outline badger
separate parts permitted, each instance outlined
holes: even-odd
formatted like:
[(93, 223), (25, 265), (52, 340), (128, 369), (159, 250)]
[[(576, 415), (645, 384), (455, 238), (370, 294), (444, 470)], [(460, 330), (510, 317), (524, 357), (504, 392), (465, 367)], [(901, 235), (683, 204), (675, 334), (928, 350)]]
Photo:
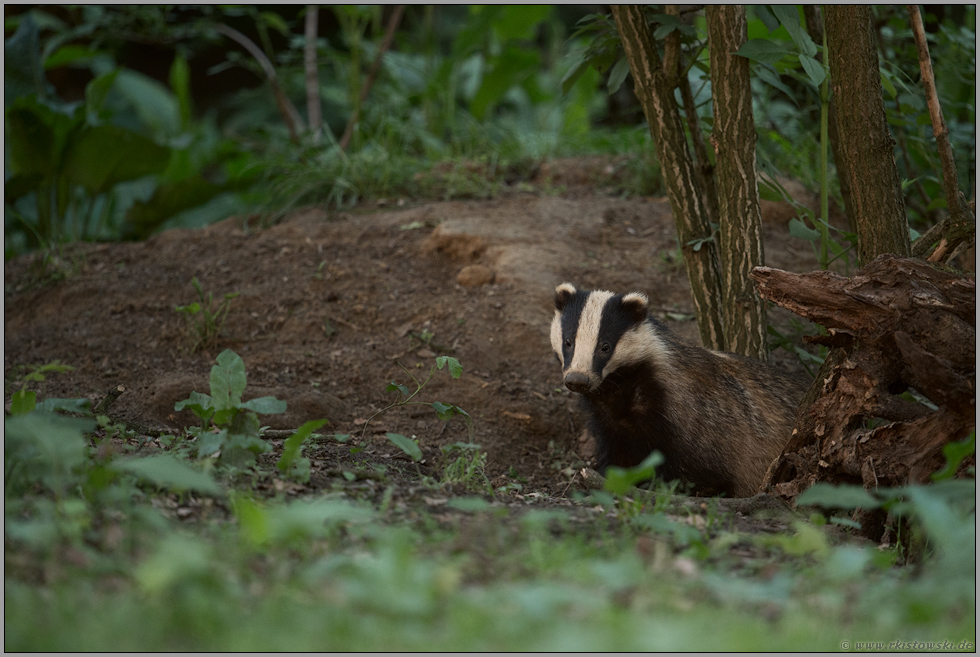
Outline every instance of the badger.
[(604, 474), (608, 466), (632, 467), (642, 462), (654, 449), (662, 453), (665, 462), (657, 468), (657, 476), (666, 480), (681, 479), (702, 494), (748, 497), (758, 492), (769, 464), (778, 456), (791, 435), (796, 406), (805, 389), (805, 383), (752, 358), (690, 346), (678, 340), (662, 323), (648, 316), (648, 298), (640, 293), (615, 294), (607, 291), (578, 290), (570, 283), (562, 283), (555, 290), (555, 314), (551, 326), (551, 344), (562, 367), (565, 387), (581, 397), (596, 444), (597, 471)]

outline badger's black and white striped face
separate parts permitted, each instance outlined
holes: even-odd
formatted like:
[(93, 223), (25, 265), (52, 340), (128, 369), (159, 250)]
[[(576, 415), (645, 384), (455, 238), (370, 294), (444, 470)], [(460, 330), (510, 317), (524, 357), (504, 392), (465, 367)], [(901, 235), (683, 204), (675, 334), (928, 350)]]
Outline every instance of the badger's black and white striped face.
[(562, 365), (565, 385), (572, 391), (582, 393), (595, 392), (610, 373), (621, 367), (643, 361), (657, 361), (665, 351), (661, 339), (646, 320), (648, 301), (646, 296), (640, 293), (616, 294), (606, 291), (578, 290), (568, 282), (556, 287), (555, 305), (556, 311), (551, 327), (551, 344)]

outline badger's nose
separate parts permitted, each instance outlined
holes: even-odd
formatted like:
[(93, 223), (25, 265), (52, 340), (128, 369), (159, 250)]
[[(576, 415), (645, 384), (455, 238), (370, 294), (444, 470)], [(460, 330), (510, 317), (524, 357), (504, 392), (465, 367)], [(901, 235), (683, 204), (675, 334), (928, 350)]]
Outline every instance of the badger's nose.
[(570, 372), (565, 376), (564, 383), (569, 390), (579, 393), (584, 393), (588, 391), (590, 387), (589, 382), (589, 378), (586, 374), (579, 372)]

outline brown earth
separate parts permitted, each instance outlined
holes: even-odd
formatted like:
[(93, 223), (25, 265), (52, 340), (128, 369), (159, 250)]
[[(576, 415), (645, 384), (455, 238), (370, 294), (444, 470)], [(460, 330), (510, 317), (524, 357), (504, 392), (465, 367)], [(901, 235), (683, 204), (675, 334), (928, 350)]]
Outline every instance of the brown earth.
[[(546, 489), (568, 484), (555, 462), (571, 464), (589, 456), (590, 445), (580, 439), (584, 419), (565, 388), (548, 340), (554, 286), (567, 280), (581, 287), (646, 292), (654, 312), (686, 340), (698, 342), (688, 283), (679, 255), (669, 203), (663, 198), (616, 198), (586, 185), (608, 169), (574, 161), (549, 164), (544, 189), (562, 189), (561, 196), (508, 189), (492, 200), (363, 204), (351, 212), (331, 215), (316, 207), (299, 211), (272, 228), (257, 229), (254, 221), (234, 217), (204, 229), (167, 231), (140, 243), (81, 245), (71, 252), (77, 267), (66, 280), (46, 283), (30, 255), (5, 263), (4, 360), (7, 405), (25, 367), (60, 360), (76, 369), (31, 386), (44, 396), (101, 398), (118, 383), (127, 389), (110, 409), (119, 418), (149, 426), (180, 427), (196, 422), (189, 412), (176, 413), (173, 405), (194, 390), (207, 393), (210, 368), (221, 349), (232, 348), (244, 359), (249, 379), (244, 398), (272, 395), (288, 402), (287, 414), (261, 417), (273, 428), (294, 428), (311, 418), (330, 418), (329, 431), (357, 433), (373, 413), (390, 402), (394, 394), (384, 392), (389, 381), (412, 384), (399, 363), (422, 379), (440, 354), (456, 356), (465, 369), (459, 381), (438, 370), (418, 399), (458, 404), (475, 419), (475, 440), (489, 453), (488, 476), (498, 480), (510, 472)], [(466, 426), (456, 418), (445, 424), (425, 405), (393, 409), (369, 424), (367, 450), (375, 459), (399, 457), (384, 437), (386, 430), (417, 436), (428, 458), (441, 445), (467, 440)], [(196, 300), (191, 277), (216, 296), (238, 292), (216, 347), (191, 353), (187, 322), (174, 308)], [(788, 205), (764, 204), (766, 265), (796, 271), (817, 268), (809, 245), (787, 234)], [(776, 351), (772, 359), (789, 370), (801, 367), (787, 352)], [(770, 321), (785, 329), (790, 315), (774, 309)], [(330, 462), (314, 462), (314, 469), (330, 470)]]

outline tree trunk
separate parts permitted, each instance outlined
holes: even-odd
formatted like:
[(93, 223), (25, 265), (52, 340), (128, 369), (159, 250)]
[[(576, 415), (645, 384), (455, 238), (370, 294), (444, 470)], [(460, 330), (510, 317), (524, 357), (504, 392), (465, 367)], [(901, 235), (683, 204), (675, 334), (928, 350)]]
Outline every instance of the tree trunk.
[[(645, 113), (656, 148), (690, 282), (702, 345), (710, 349), (724, 348), (724, 335), (721, 317), (721, 287), (718, 267), (717, 244), (713, 241), (698, 177), (689, 153), (678, 106), (674, 98), (675, 74), (665, 72), (641, 5), (612, 5), (611, 10), (621, 37), (634, 82), (634, 88)], [(705, 240), (696, 250), (691, 240)]]
[(907, 256), (910, 252), (910, 240), (900, 180), (894, 158), (894, 141), (888, 129), (883, 101), (871, 8), (866, 5), (828, 5), (824, 7), (829, 55), (829, 61), (843, 166), (839, 173), (846, 176), (851, 193), (858, 238), (858, 264), (869, 264), (876, 256), (885, 253)]
[[(828, 113), (829, 113), (828, 130), (833, 159), (837, 172), (840, 190), (849, 225), (852, 231), (856, 230), (853, 205), (851, 197), (850, 180), (845, 171), (837, 124), (836, 107), (835, 98), (831, 96)], [(807, 31), (814, 43), (823, 44), (824, 28), (819, 5), (803, 5)], [(818, 59), (822, 63), (825, 54), (821, 52)], [(829, 218), (823, 218), (829, 222)]]
[(712, 142), (715, 146), (719, 209), (722, 308), (726, 350), (766, 361), (768, 356), (766, 336), (766, 307), (756, 290), (750, 275), (753, 268), (764, 264), (764, 256), (756, 164), (756, 134), (752, 110), (749, 60), (734, 54), (747, 40), (746, 11), (744, 5), (709, 5), (706, 10), (709, 36), (710, 71), (712, 90), (714, 124)]

